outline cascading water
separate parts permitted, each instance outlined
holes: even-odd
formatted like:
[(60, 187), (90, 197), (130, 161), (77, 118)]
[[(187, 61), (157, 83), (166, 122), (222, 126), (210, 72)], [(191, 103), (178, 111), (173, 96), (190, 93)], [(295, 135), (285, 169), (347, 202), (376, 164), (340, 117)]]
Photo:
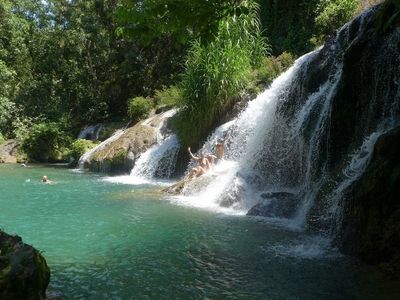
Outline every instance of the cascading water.
[(102, 124), (95, 124), (97, 125), (86, 126), (86, 127), (82, 129), (77, 138), (78, 139), (98, 140), (101, 132), (104, 128), (104, 125)]
[(175, 170), (176, 163), (178, 152), (180, 148), (180, 145), (176, 136), (172, 135), (163, 140), (158, 144), (154, 146), (148, 150), (140, 156), (131, 172), (131, 176), (137, 178), (151, 179), (154, 178), (170, 178), (173, 174)]
[[(160, 133), (158, 135), (157, 140), (157, 144), (142, 153), (135, 163), (128, 180), (129, 182), (138, 184), (143, 183), (148, 183), (158, 178), (169, 179), (171, 178), (175, 171), (176, 163), (180, 145), (176, 135), (162, 134), (161, 130), (165, 123), (161, 122), (158, 129)], [(176, 110), (171, 110), (161, 115), (164, 120), (172, 117), (176, 112)]]
[[(181, 195), (172, 200), (181, 204), (240, 213), (249, 212), (285, 220), (286, 225), (297, 228), (304, 228), (309, 224), (314, 224), (321, 229), (330, 232), (340, 216), (342, 195), (360, 176), (365, 170), (370, 160), (376, 142), (381, 135), (398, 125), (400, 111), (397, 92), (395, 88), (388, 91), (378, 89), (372, 90), (371, 94), (364, 97), (366, 103), (355, 112), (360, 116), (352, 121), (352, 127), (348, 129), (343, 125), (347, 120), (342, 120), (343, 106), (356, 100), (343, 98), (343, 90), (349, 89), (346, 84), (349, 60), (349, 51), (357, 47), (373, 22), (373, 16), (377, 8), (375, 7), (356, 18), (352, 23), (346, 24), (326, 46), (298, 59), (292, 67), (273, 82), (270, 88), (249, 103), (246, 109), (234, 120), (218, 128), (205, 144), (203, 148), (206, 152), (212, 152), (216, 140), (226, 134), (225, 153), (226, 160), (216, 165), (206, 174), (187, 184)], [(387, 72), (390, 68), (390, 60), (396, 60), (399, 35), (394, 35), (384, 48), (387, 54), (377, 66)], [(338, 127), (350, 131), (345, 137)], [(396, 79), (390, 78), (388, 82)], [(358, 96), (356, 91), (354, 98)]]
[(170, 110), (158, 116), (159, 121), (156, 127), (152, 118), (147, 119), (141, 123), (144, 126), (150, 126), (157, 130), (157, 143), (144, 152), (137, 158), (129, 176), (122, 176), (106, 178), (107, 181), (126, 184), (140, 184), (157, 183), (166, 184), (165, 179), (170, 180), (174, 174), (178, 155), (180, 149), (180, 145), (175, 134), (170, 134), (169, 130), (165, 130), (166, 120), (172, 117), (176, 112), (176, 110)]
[[(278, 101), (283, 98), (287, 90), (303, 68), (307, 68), (307, 63), (314, 53), (310, 53), (302, 57), (287, 71), (274, 81), (271, 87), (248, 104), (247, 108), (234, 120), (219, 127), (210, 137), (203, 148), (207, 152), (211, 152), (216, 140), (221, 137), (227, 132), (225, 152), (225, 160), (217, 165), (200, 179), (188, 184), (183, 192), (184, 196), (180, 196), (174, 200), (184, 204), (215, 209), (219, 209), (223, 206), (229, 206), (239, 213), (245, 213), (250, 207), (256, 203), (252, 193), (254, 189), (243, 187), (250, 184), (255, 186), (259, 177), (258, 171), (254, 167), (257, 163), (257, 157), (260, 153), (260, 148), (265, 138), (265, 132), (269, 131), (274, 123), (276, 110)], [(235, 198), (242, 192), (248, 193), (248, 197), (239, 202)]]

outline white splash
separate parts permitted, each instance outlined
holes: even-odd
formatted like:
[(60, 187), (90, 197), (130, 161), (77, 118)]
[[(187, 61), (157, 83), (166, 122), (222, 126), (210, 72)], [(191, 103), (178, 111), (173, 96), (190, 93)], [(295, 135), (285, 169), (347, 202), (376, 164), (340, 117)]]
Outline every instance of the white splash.
[(340, 257), (340, 253), (336, 249), (332, 248), (330, 239), (318, 235), (316, 236), (309, 236), (302, 239), (291, 241), (286, 244), (278, 244), (262, 246), (263, 251), (274, 253), (277, 257), (282, 257), (284, 258), (289, 257), (297, 259), (328, 259)]
[(149, 183), (154, 181), (157, 178), (170, 179), (175, 170), (176, 162), (180, 146), (176, 135), (171, 135), (158, 144), (150, 148), (140, 156), (131, 172), (130, 176), (132, 182), (145, 182)]

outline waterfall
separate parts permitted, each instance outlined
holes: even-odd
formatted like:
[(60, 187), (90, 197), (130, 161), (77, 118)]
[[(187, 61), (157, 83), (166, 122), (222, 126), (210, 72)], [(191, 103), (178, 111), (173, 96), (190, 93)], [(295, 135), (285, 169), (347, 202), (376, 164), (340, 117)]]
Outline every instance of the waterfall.
[[(136, 161), (130, 175), (129, 182), (138, 184), (143, 183), (148, 183), (155, 179), (169, 179), (174, 175), (180, 145), (176, 135), (167, 133), (162, 133), (162, 127), (165, 127), (164, 122), (161, 122), (158, 128), (159, 132), (157, 139), (157, 144), (156, 144), (140, 155), (140, 156)], [(171, 110), (162, 114), (161, 118), (165, 119), (171, 118), (176, 112), (176, 110)], [(150, 124), (150, 121), (144, 121), (144, 124)]]
[(172, 109), (147, 119), (139, 123), (140, 126), (147, 126), (155, 129), (157, 142), (152, 146), (141, 153), (137, 153), (134, 165), (129, 176), (108, 177), (106, 180), (111, 182), (118, 183), (139, 185), (142, 184), (170, 184), (169, 180), (174, 176), (180, 145), (176, 135), (172, 134), (167, 127), (167, 120), (173, 116), (174, 116), (177, 111), (176, 109)]
[(233, 213), (253, 213), (266, 216), (294, 228), (303, 229), (310, 225), (329, 232), (341, 221), (341, 201), (346, 191), (365, 171), (372, 156), (375, 144), (381, 136), (399, 124), (399, 91), (394, 82), (399, 79), (398, 69), (393, 62), (398, 60), (399, 33), (389, 36), (383, 48), (387, 55), (381, 55), (379, 62), (371, 64), (373, 80), (378, 84), (384, 77), (389, 88), (373, 86), (362, 95), (349, 84), (349, 72), (354, 70), (348, 66), (351, 57), (349, 52), (359, 48), (364, 35), (368, 35), (377, 8), (373, 7), (340, 29), (335, 37), (324, 46), (298, 59), (292, 67), (276, 79), (269, 88), (248, 104), (238, 117), (216, 129), (201, 149), (207, 153), (213, 152), (213, 146), (218, 138), (226, 136), (225, 159), (199, 178), (188, 183), (181, 194), (170, 200), (180, 204)]
[(173, 174), (175, 170), (176, 163), (178, 152), (180, 148), (180, 145), (176, 136), (177, 135), (172, 135), (161, 141), (161, 142), (144, 152), (136, 162), (134, 167), (131, 172), (131, 176), (136, 178), (151, 179), (156, 177), (159, 178), (170, 178)]
[[(220, 126), (209, 138), (202, 149), (211, 153), (216, 140), (226, 134), (225, 160), (215, 166), (198, 180), (189, 183), (183, 191), (183, 195), (172, 200), (182, 204), (187, 205), (227, 211), (244, 214), (254, 203), (253, 190), (248, 186), (257, 184), (258, 172), (255, 166), (260, 155), (260, 148), (266, 135), (270, 130), (275, 121), (275, 115), (278, 102), (282, 99), (290, 86), (302, 70), (307, 68), (308, 62), (316, 53), (310, 53), (298, 59), (292, 67), (280, 76), (272, 83), (271, 87), (249, 103), (244, 111), (234, 120)], [(236, 201), (235, 197), (244, 196), (243, 192), (248, 195), (241, 201)]]
[(77, 138), (78, 139), (98, 140), (101, 132), (104, 128), (104, 125), (102, 124), (98, 124), (94, 125), (86, 126), (86, 127), (82, 129)]

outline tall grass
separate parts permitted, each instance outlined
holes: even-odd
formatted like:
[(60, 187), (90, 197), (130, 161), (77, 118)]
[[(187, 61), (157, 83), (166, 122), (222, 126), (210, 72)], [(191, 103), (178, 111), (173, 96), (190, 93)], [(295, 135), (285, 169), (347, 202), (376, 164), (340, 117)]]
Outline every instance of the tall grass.
[(220, 22), (218, 33), (211, 42), (203, 45), (199, 39), (193, 42), (187, 56), (186, 67), (181, 84), (183, 100), (183, 106), (174, 123), (177, 132), (182, 144), (197, 146), (202, 142), (224, 114), (231, 108), (241, 92), (249, 82), (252, 68), (258, 66), (266, 52), (267, 46), (260, 33), (258, 14), (258, 6), (249, 0), (249, 13), (230, 16)]

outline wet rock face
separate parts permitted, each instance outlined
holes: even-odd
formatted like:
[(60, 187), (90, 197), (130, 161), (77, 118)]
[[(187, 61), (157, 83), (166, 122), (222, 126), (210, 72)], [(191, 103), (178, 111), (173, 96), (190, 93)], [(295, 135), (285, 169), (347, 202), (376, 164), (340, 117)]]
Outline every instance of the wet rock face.
[(380, 137), (375, 146), (371, 162), (364, 174), (351, 188), (346, 195), (344, 201), (344, 218), (337, 241), (340, 248), (347, 253), (360, 256), (370, 263), (379, 264), (387, 270), (400, 275), (400, 154), (400, 126), (398, 128)]
[(169, 131), (167, 127), (169, 117), (174, 114), (171, 110), (165, 112), (161, 110), (160, 114), (155, 115), (127, 129), (116, 139), (106, 144), (106, 146), (98, 149), (84, 162), (83, 166), (95, 172), (104, 172), (118, 174), (128, 174), (132, 169), (138, 157), (144, 152), (158, 142), (159, 136)]
[[(310, 230), (321, 231), (337, 236), (337, 245), (347, 253), (355, 254), (372, 263), (388, 263), (400, 270), (400, 215), (399, 211), (400, 193), (399, 171), (400, 135), (395, 129), (400, 123), (400, 7), (386, 4), (393, 1), (386, 1), (383, 5), (374, 7), (345, 26), (318, 51), (311, 54), (278, 104), (273, 127), (266, 135), (263, 160), (258, 165), (267, 183), (276, 182), (286, 187), (301, 186), (305, 195), (310, 192), (312, 204), (307, 216), (307, 225)], [(273, 211), (278, 208), (278, 201), (262, 201), (248, 213), (270, 216), (269, 210)], [(284, 212), (277, 212), (279, 216), (291, 215)], [(293, 120), (301, 121), (292, 125)]]
[(132, 168), (137, 157), (153, 145), (157, 143), (157, 130), (150, 126), (138, 124), (128, 129), (116, 140), (112, 142), (104, 148), (94, 153), (94, 154), (89, 161), (85, 163), (85, 167), (89, 168), (91, 171), (100, 172), (123, 173), (129, 173)]
[(14, 300), (42, 300), (46, 299), (45, 294), (50, 278), (50, 271), (43, 256), (35, 249), (31, 246), (24, 244), (19, 236), (11, 236), (1, 231), (0, 232), (0, 299)]
[(260, 195), (263, 200), (251, 208), (246, 215), (253, 216), (275, 217), (280, 218), (289, 218), (293, 216), (297, 209), (299, 204), (298, 196), (294, 194), (286, 192), (267, 192)]

